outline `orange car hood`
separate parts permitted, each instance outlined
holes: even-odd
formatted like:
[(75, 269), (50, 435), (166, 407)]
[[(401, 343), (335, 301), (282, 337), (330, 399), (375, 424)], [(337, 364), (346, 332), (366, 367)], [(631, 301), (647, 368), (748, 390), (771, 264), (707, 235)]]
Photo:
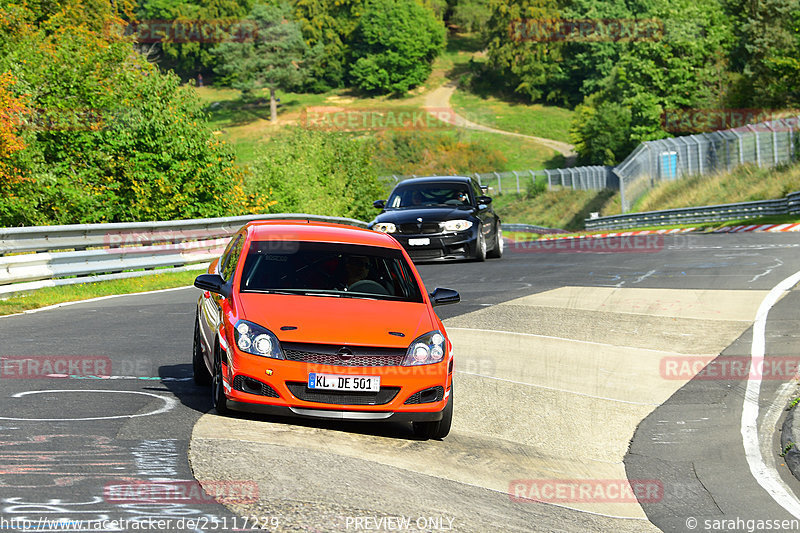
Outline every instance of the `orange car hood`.
[[(426, 305), (427, 304), (379, 300), (293, 295), (239, 293), (243, 313), (240, 317), (268, 328), (283, 342), (298, 342), (404, 348), (419, 336), (436, 328)], [(298, 329), (284, 331), (280, 328), (293, 326)], [(404, 333), (404, 337), (393, 335), (388, 332)]]

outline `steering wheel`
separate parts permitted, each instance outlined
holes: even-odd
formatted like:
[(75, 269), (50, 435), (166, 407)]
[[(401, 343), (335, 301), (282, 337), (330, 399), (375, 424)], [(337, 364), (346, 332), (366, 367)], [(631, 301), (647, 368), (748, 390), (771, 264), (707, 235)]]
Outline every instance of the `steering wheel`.
[(384, 295), (390, 295), (386, 288), (376, 281), (365, 279), (353, 283), (348, 289), (349, 292), (357, 292)]

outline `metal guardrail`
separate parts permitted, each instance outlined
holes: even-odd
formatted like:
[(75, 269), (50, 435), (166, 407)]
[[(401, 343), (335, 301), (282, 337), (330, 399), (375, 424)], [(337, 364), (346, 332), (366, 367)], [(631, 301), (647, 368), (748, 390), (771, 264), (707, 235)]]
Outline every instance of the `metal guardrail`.
[(212, 219), (126, 223), (0, 228), (0, 298), (45, 287), (133, 277), (206, 268), (209, 262), (220, 255), (228, 241), (228, 237), (247, 222), (254, 220), (310, 220), (342, 223), (366, 228), (367, 223), (356, 219), (303, 214), (275, 214), (271, 215), (253, 215)]
[(608, 216), (586, 219), (585, 226), (587, 230), (604, 229), (626, 229), (636, 227), (703, 223), (708, 222), (721, 222), (740, 219), (756, 218), (773, 215), (800, 214), (800, 192), (794, 192), (781, 199), (726, 204), (687, 208), (683, 208)]
[(112, 247), (130, 244), (146, 244), (176, 242), (181, 242), (193, 239), (223, 237), (232, 233), (249, 221), (267, 219), (288, 219), (342, 222), (355, 226), (366, 227), (366, 222), (348, 218), (293, 213), (289, 214), (247, 215), (234, 217), (125, 223), (60, 225), (46, 226), (0, 228), (0, 256), (10, 253), (35, 251), (70, 250), (79, 250), (91, 247)]
[(521, 224), (512, 224), (502, 223), (500, 228), (504, 231), (519, 232), (527, 232), (541, 234), (550, 234), (569, 233), (567, 230), (554, 228), (549, 228), (535, 225)]

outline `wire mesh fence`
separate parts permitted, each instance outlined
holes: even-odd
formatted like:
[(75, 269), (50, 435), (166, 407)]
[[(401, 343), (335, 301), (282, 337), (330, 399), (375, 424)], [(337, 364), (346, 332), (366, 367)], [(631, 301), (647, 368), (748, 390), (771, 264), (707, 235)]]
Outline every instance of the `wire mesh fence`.
[(799, 117), (791, 117), (707, 133), (643, 142), (613, 171), (618, 175), (623, 213), (629, 211), (632, 205), (646, 192), (660, 182), (675, 180), (683, 177), (712, 174), (717, 172), (730, 170), (740, 165), (748, 163), (763, 167), (772, 167), (795, 160), (798, 150)]
[[(530, 170), (478, 173), (470, 174), (483, 186), (487, 187), (490, 193), (496, 193), (500, 194), (513, 192), (518, 193), (526, 192), (534, 183), (546, 184), (549, 189), (561, 187), (577, 190), (599, 190), (607, 188), (615, 189), (619, 188), (618, 179), (609, 166), (587, 166), (558, 169)], [(400, 181), (419, 176), (413, 175), (390, 175), (381, 178), (391, 187)]]
[[(619, 189), (621, 194), (622, 212), (626, 213), (641, 196), (659, 183), (690, 176), (705, 175), (731, 170), (739, 165), (752, 164), (762, 167), (772, 167), (795, 160), (800, 152), (800, 116), (746, 125), (731, 129), (643, 142), (618, 167), (590, 166), (555, 169), (477, 173), (471, 174), (493, 194), (508, 192), (524, 192), (535, 183), (546, 183), (549, 189), (561, 187), (577, 190)], [(383, 176), (389, 189), (398, 182), (415, 176)]]

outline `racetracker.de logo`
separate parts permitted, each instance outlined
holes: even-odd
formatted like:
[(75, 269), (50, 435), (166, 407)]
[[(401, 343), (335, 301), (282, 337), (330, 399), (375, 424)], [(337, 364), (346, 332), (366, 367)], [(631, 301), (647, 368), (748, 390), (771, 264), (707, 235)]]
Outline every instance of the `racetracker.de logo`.
[(666, 380), (685, 380), (696, 379), (700, 380), (741, 381), (745, 379), (788, 381), (793, 379), (800, 374), (800, 358), (794, 357), (751, 358), (750, 356), (719, 357), (715, 356), (669, 356), (661, 359), (659, 367), (661, 377)]
[(509, 30), (512, 41), (523, 42), (625, 42), (658, 41), (663, 40), (665, 32), (663, 21), (656, 19), (548, 19), (544, 18), (536, 19), (515, 19), (510, 23)]
[(96, 376), (111, 375), (111, 361), (108, 357), (100, 356), (2, 356), (0, 360), (0, 378), (11, 379), (24, 379), (69, 376)]
[(190, 503), (194, 504), (223, 503), (252, 503), (258, 501), (259, 491), (258, 484), (253, 481), (178, 481), (164, 480), (166, 481), (139, 481), (127, 483), (112, 482), (105, 485), (103, 490), (104, 500), (110, 504), (172, 503)]
[(655, 503), (662, 500), (664, 493), (663, 483), (658, 480), (603, 479), (597, 480), (575, 479), (521, 479), (511, 481), (509, 485), (509, 493), (512, 503), (532, 503), (536, 502), (549, 503)]
[(304, 109), (300, 119), (300, 125), (306, 128), (328, 131), (363, 131), (386, 130), (420, 130), (448, 128), (459, 122), (459, 118), (451, 108), (417, 108), (404, 110), (367, 108), (346, 108), (335, 106), (312, 106)]
[(599, 237), (586, 236), (571, 238), (548, 238), (526, 241), (514, 241), (508, 246), (516, 252), (531, 253), (614, 253), (657, 253), (664, 249), (664, 236), (660, 234), (650, 234), (648, 235), (627, 235)]
[[(796, 116), (786, 116), (790, 111), (758, 108), (742, 108), (740, 109), (668, 109), (663, 112), (661, 117), (662, 127), (665, 131), (676, 133), (694, 133), (743, 128), (748, 127), (745, 131), (768, 132), (793, 132), (800, 129), (800, 119)], [(795, 115), (799, 112), (795, 111), (791, 113)]]

